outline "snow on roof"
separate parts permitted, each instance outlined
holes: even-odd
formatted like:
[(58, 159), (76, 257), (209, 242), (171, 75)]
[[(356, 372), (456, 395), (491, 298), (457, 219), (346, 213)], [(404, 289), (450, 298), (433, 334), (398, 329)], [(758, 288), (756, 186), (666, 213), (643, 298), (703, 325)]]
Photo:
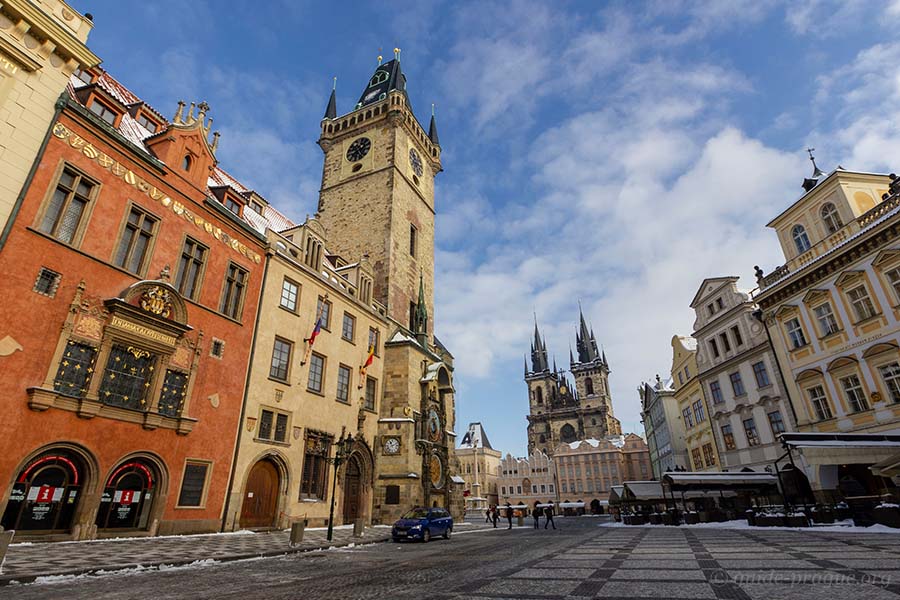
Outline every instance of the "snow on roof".
[(464, 479), (458, 475), (452, 475), (450, 479), (455, 483), (461, 484), (465, 483)]
[[(74, 91), (91, 85), (95, 85), (125, 107), (130, 107), (136, 104), (140, 104), (155, 115), (163, 124), (158, 132), (152, 132), (142, 125), (127, 110), (120, 118), (117, 130), (120, 134), (146, 155), (156, 159), (156, 157), (145, 145), (146, 140), (163, 132), (171, 124), (161, 113), (145, 102), (106, 71), (97, 67), (98, 76), (93, 84), (86, 83), (73, 74), (70, 78), (68, 90), (72, 99), (79, 103)], [(280, 212), (267, 205), (261, 215), (252, 210), (243, 211), (243, 220), (257, 231), (264, 234), (267, 227), (278, 232), (294, 226), (293, 222)], [(230, 187), (243, 196), (252, 191), (218, 166), (215, 166), (208, 177), (207, 186), (211, 188), (222, 186)]]
[(478, 448), (493, 449), (480, 422), (470, 423), (469, 427), (460, 444), (459, 448)]
[[(586, 443), (595, 448), (599, 447), (602, 441), (595, 438), (587, 438), (587, 439), (575, 441), (567, 444), (571, 449), (576, 450), (584, 443)], [(622, 448), (625, 444), (625, 439), (624, 435), (615, 435), (613, 436), (609, 436), (601, 440), (611, 444), (617, 448)]]
[(692, 352), (697, 350), (697, 340), (691, 336), (681, 336), (682, 343), (687, 350)]
[(404, 334), (402, 331), (398, 330), (389, 340), (389, 342), (415, 342), (414, 339)]

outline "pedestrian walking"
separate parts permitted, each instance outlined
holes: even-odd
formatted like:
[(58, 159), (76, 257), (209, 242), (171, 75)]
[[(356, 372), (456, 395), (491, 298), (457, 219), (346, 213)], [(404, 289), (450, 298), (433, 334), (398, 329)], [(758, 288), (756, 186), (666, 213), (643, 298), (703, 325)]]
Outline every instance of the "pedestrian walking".
[(551, 501), (547, 507), (543, 511), (546, 519), (544, 528), (547, 529), (547, 525), (552, 525), (554, 530), (556, 529), (553, 519), (555, 508), (553, 501)]
[(542, 510), (540, 506), (535, 505), (532, 512), (533, 520), (534, 524), (534, 528), (539, 528), (539, 522)]
[(485, 512), (485, 522), (487, 523), (491, 523), (492, 518), (491, 517), (491, 509), (492, 508), (488, 507)]
[(508, 529), (512, 529), (513, 510), (512, 507), (508, 501), (506, 504), (507, 517), (508, 521)]
[(497, 528), (497, 526), (499, 518), (498, 509), (497, 505), (493, 505), (491, 509), (491, 513), (492, 517), (493, 525), (494, 528)]

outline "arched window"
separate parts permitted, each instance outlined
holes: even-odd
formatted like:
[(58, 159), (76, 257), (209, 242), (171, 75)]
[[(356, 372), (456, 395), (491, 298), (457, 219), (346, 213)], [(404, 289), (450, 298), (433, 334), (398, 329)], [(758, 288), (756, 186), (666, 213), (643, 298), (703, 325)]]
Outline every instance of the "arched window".
[(568, 443), (575, 441), (576, 437), (576, 432), (573, 426), (568, 423), (561, 428), (560, 432), (560, 436), (563, 442)]
[(823, 205), (820, 212), (822, 218), (829, 233), (834, 233), (844, 226), (843, 225), (840, 216), (834, 204), (829, 202)]
[(389, 78), (389, 73), (384, 70), (378, 70), (373, 76), (370, 81), (369, 87), (372, 87), (384, 82)]
[(792, 228), (792, 237), (799, 253), (803, 253), (810, 249), (811, 245), (805, 229), (802, 225), (798, 224)]
[(542, 433), (539, 437), (539, 442), (541, 443), (545, 443), (546, 441), (546, 439), (544, 435)]
[(185, 171), (190, 171), (192, 164), (192, 159), (190, 155), (185, 155), (183, 159), (182, 165), (182, 169)]
[(589, 377), (585, 379), (585, 381), (586, 391), (587, 395), (593, 395), (594, 393), (594, 388), (592, 379)]
[(542, 404), (543, 402), (542, 388), (538, 387), (535, 391), (536, 401), (538, 404)]

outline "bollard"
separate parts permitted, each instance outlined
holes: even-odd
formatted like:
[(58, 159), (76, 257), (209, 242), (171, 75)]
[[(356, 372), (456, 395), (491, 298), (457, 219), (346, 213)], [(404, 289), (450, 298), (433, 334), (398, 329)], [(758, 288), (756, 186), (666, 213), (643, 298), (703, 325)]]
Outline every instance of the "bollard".
[(290, 542), (290, 546), (293, 547), (299, 545), (303, 540), (306, 523), (307, 521), (303, 520), (294, 523), (291, 525)]
[(358, 519), (354, 521), (353, 532), (353, 537), (362, 537), (364, 534), (365, 524), (363, 519)]
[(13, 529), (8, 531), (0, 531), (0, 573), (2, 573), (2, 568), (5, 561), (5, 557), (9, 546), (12, 540), (13, 536), (15, 532)]
[(520, 514), (517, 518), (517, 526), (521, 527), (524, 526), (524, 517), (521, 515)]

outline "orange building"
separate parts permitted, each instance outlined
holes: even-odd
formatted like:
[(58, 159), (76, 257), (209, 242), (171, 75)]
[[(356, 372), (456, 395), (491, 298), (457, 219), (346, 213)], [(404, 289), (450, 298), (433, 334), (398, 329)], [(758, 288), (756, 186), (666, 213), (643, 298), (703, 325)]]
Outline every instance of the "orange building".
[(18, 530), (17, 538), (87, 539), (131, 532), (136, 535), (215, 531), (220, 528), (241, 413), (265, 259), (267, 218), (280, 218), (259, 195), (240, 188), (216, 165), (217, 134), (210, 135), (206, 104), (185, 110), (182, 102), (171, 122), (101, 71), (75, 72), (25, 193), (13, 210), (11, 233), (0, 251), (0, 392), (4, 417), (0, 426), (0, 513), (3, 527)]

